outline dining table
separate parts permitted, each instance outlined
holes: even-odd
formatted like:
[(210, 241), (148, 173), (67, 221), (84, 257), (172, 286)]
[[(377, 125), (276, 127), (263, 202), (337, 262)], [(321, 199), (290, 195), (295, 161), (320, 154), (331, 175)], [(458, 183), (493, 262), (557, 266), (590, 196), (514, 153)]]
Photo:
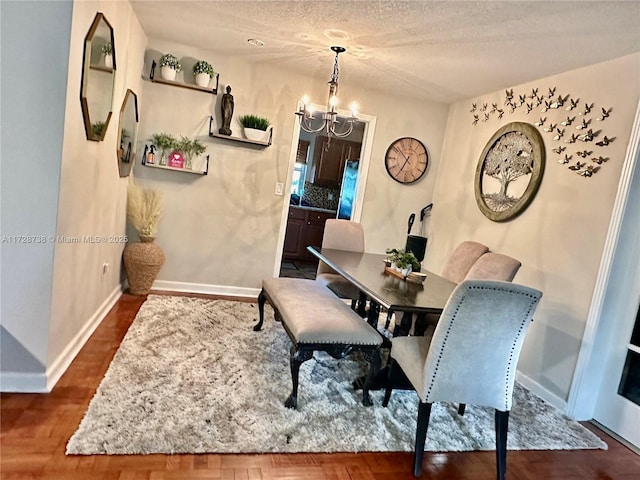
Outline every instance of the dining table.
[[(424, 279), (421, 283), (415, 283), (396, 276), (385, 270), (387, 255), (381, 254), (356, 252), (324, 248), (318, 249), (312, 246), (307, 246), (308, 251), (360, 290), (360, 298), (356, 309), (372, 327), (377, 329), (381, 310), (387, 310), (387, 327), (392, 314), (396, 315), (392, 337), (412, 334), (417, 335), (423, 334), (430, 321), (442, 311), (457, 284), (433, 272), (421, 269)], [(383, 388), (387, 381), (385, 368), (370, 389)], [(394, 388), (403, 388), (406, 383), (405, 379), (398, 379), (394, 382)], [(339, 287), (329, 286), (338, 296), (342, 296)], [(354, 381), (354, 386), (359, 389), (362, 385), (362, 378)], [(390, 347), (388, 338), (385, 346)], [(368, 309), (364, 306), (368, 301)]]

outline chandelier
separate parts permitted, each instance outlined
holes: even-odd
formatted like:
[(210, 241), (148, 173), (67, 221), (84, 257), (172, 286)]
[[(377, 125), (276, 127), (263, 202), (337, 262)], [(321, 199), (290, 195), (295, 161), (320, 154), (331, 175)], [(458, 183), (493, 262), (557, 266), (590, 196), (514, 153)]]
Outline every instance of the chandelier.
[(324, 131), (330, 140), (331, 136), (340, 137), (346, 137), (352, 132), (354, 124), (358, 119), (357, 114), (357, 105), (354, 101), (350, 108), (351, 112), (351, 116), (344, 121), (340, 127), (337, 117), (338, 115), (337, 109), (338, 79), (339, 73), (338, 58), (339, 54), (345, 52), (345, 48), (338, 46), (332, 46), (331, 49), (335, 54), (335, 58), (333, 72), (330, 81), (328, 82), (329, 90), (326, 112), (322, 114), (322, 123), (316, 127), (313, 126), (315, 120), (313, 107), (310, 103), (309, 97), (306, 95), (302, 98), (300, 107), (296, 113), (298, 116), (301, 128), (308, 133), (318, 133)]

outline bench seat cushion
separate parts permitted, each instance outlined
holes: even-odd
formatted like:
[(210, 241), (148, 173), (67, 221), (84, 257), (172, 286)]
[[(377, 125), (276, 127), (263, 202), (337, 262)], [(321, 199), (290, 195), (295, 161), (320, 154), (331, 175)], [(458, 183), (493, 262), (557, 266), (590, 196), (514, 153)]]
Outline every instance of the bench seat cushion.
[(323, 285), (313, 280), (290, 278), (271, 278), (263, 280), (263, 289), (273, 305), (280, 313), (287, 328), (297, 343), (326, 344), (367, 345), (377, 346), (382, 343), (382, 338), (374, 329)]

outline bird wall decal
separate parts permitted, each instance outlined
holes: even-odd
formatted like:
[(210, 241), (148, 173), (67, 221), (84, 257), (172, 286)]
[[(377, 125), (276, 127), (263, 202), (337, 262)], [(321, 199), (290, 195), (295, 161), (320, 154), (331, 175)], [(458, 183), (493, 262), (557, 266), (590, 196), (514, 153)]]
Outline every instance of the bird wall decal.
[(593, 153), (592, 151), (584, 150), (576, 152), (580, 157), (585, 158)]
[(601, 109), (602, 113), (602, 114), (595, 119), (598, 121), (604, 121), (605, 119), (609, 117), (610, 113), (612, 110), (612, 108), (607, 109), (603, 108)]
[(472, 106), (470, 110), (468, 110), (472, 113), (476, 111), (477, 110), (477, 106), (476, 103), (472, 103)]
[(548, 133), (552, 132), (556, 129), (557, 125), (557, 124), (550, 123), (549, 126), (544, 128), (543, 131), (548, 132)]
[(553, 137), (553, 140), (557, 141), (561, 138), (563, 137), (565, 129), (558, 129), (560, 128), (556, 129), (557, 134)]
[(594, 105), (592, 102), (591, 104), (585, 103), (585, 106), (583, 111), (578, 114), (581, 115), (586, 115), (590, 113)]
[(586, 129), (588, 128), (588, 126), (591, 122), (591, 120), (589, 119), (583, 119), (581, 124), (577, 125), (575, 128), (579, 130)]
[(577, 171), (583, 168), (586, 164), (586, 163), (578, 161), (576, 164), (568, 167), (570, 170)]
[(543, 126), (545, 122), (547, 117), (540, 117), (540, 119), (536, 122), (533, 124), (538, 127), (539, 127)]
[(581, 141), (585, 142), (589, 142), (593, 141), (594, 135), (592, 129), (590, 129), (584, 134), (579, 136), (578, 139)]
[(479, 119), (478, 115), (476, 114), (473, 115), (474, 120), (473, 120), (472, 124), (475, 125), (478, 123)]
[(565, 109), (566, 111), (570, 111), (577, 107), (580, 100), (579, 98), (575, 99), (571, 99), (570, 98), (569, 103)]
[(559, 147), (555, 147), (551, 150), (555, 153), (560, 154), (565, 150), (566, 150), (566, 147), (562, 146), (557, 146)]
[(556, 91), (556, 87), (553, 87), (548, 89), (548, 97), (550, 100), (554, 96)]
[(605, 135), (602, 141), (596, 142), (596, 145), (601, 146), (607, 146), (614, 141), (616, 137), (609, 138)]
[(570, 137), (563, 141), (566, 143), (573, 144), (578, 140), (578, 136), (577, 135), (572, 133)]
[(573, 121), (574, 121), (576, 117), (571, 117), (567, 116), (566, 120), (560, 123), (562, 124), (560, 125), (567, 126), (571, 125)]
[(591, 161), (598, 164), (599, 165), (605, 162), (610, 158), (608, 157), (604, 157), (600, 156), (598, 157), (594, 157), (590, 160), (593, 160)]

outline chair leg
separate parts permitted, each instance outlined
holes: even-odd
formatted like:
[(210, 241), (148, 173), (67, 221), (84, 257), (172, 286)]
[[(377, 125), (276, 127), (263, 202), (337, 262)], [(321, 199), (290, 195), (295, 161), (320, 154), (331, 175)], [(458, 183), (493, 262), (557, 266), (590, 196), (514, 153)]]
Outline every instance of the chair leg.
[(261, 328), (263, 324), (264, 318), (264, 306), (266, 301), (266, 297), (263, 290), (261, 290), (259, 295), (258, 298), (259, 320), (258, 322), (253, 328), (254, 331), (259, 331)]
[(292, 380), (292, 391), (291, 393), (285, 402), (285, 408), (296, 409), (297, 405), (298, 384), (299, 376), (299, 371), (301, 364), (313, 356), (313, 352), (310, 350), (298, 348), (296, 345), (292, 345), (290, 352), (290, 365)]
[(462, 403), (460, 403), (458, 409), (458, 414), (462, 416), (464, 415), (466, 407), (466, 404)]
[(366, 380), (363, 386), (363, 405), (368, 407), (374, 405), (370, 397), (369, 392), (374, 377), (380, 369), (381, 363), (380, 349), (376, 349), (371, 355), (367, 355), (367, 359), (369, 360), (369, 370), (367, 375)]
[(362, 292), (360, 292), (359, 297), (359, 298), (356, 303), (356, 307), (355, 311), (363, 318), (367, 318), (367, 312), (366, 307), (367, 299), (366, 295)]
[(419, 402), (415, 445), (414, 458), (414, 477), (420, 477), (422, 470), (422, 462), (430, 416), (432, 403), (427, 403)]
[(390, 357), (388, 364), (388, 372), (387, 381), (384, 398), (382, 403), (383, 407), (387, 407), (391, 396), (393, 387), (392, 382), (392, 378), (393, 372), (397, 364), (397, 363), (394, 359)]
[(507, 440), (508, 427), (509, 411), (503, 411), (495, 410), (495, 421), (496, 445), (497, 480), (505, 480), (506, 470)]

